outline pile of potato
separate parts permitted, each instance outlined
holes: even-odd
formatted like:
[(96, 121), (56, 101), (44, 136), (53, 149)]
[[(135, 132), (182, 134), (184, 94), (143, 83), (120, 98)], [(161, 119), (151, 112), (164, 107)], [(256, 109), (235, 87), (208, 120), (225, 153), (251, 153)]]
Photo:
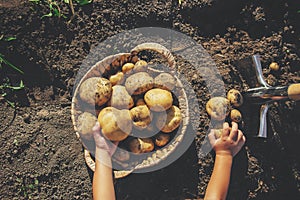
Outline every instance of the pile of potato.
[[(238, 123), (242, 121), (242, 117), (241, 113), (237, 108), (241, 106), (243, 103), (243, 97), (241, 93), (237, 90), (235, 89), (230, 89), (227, 94), (227, 98), (223, 97), (214, 97), (209, 100), (206, 105), (206, 110), (213, 120), (219, 121), (223, 121), (229, 115), (231, 120)], [(216, 137), (220, 137), (220, 135), (216, 135)]]
[[(117, 66), (116, 72), (107, 77), (95, 77), (89, 78), (82, 82), (78, 90), (80, 99), (91, 106), (93, 106), (98, 110), (96, 116), (86, 111), (79, 115), (77, 119), (77, 127), (81, 137), (87, 140), (93, 140), (92, 129), (96, 122), (99, 122), (102, 134), (108, 139), (112, 141), (126, 141), (127, 149), (136, 154), (151, 152), (156, 148), (164, 147), (169, 141), (171, 133), (180, 126), (182, 119), (181, 111), (175, 104), (171, 91), (176, 87), (176, 79), (171, 74), (163, 72), (157, 72), (153, 73), (148, 66), (147, 62), (143, 60), (132, 61)], [(129, 159), (127, 154), (120, 152), (119, 160)], [(133, 133), (138, 133), (139, 137)]]

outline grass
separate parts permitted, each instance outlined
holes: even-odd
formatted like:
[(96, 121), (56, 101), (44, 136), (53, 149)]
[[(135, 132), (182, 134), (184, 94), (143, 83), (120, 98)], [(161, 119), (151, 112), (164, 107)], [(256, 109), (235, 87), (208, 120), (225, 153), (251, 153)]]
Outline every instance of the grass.
[(31, 193), (32, 193), (36, 190), (37, 190), (39, 183), (38, 179), (34, 179), (33, 182), (32, 182), (28, 184), (24, 179), (20, 178), (16, 178), (16, 182), (21, 186), (18, 189), (18, 193), (22, 194), (21, 195), (27, 199), (32, 199)]
[[(12, 91), (12, 92), (23, 89), (24, 87), (23, 81), (21, 80), (19, 85), (17, 86), (12, 86), (10, 83), (9, 79), (6, 77), (3, 83), (0, 84), (0, 100), (2, 100), (4, 99), (10, 106), (14, 108), (16, 104), (10, 101), (6, 98), (7, 94), (8, 91)], [(9, 67), (21, 74), (24, 74), (24, 72), (18, 67), (13, 64), (5, 58), (3, 54), (0, 53), (0, 69), (2, 69), (5, 67)], [(14, 37), (10, 37), (4, 38), (4, 36), (2, 34), (0, 37), (0, 41), (2, 40), (6, 42), (9, 42), (15, 40), (17, 39)]]

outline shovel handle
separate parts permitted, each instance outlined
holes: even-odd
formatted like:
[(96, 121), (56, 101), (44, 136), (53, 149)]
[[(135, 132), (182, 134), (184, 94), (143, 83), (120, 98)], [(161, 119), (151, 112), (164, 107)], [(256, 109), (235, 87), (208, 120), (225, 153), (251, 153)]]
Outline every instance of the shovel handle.
[(297, 84), (293, 84), (289, 85), (288, 90), (288, 97), (293, 100), (297, 101), (300, 100), (300, 83), (295, 83)]

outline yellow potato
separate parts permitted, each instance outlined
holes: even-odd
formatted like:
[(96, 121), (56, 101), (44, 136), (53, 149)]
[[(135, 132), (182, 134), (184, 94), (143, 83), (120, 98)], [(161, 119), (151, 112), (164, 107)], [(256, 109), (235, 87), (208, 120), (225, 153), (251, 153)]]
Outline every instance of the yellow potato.
[(213, 97), (207, 102), (206, 107), (207, 112), (211, 117), (211, 118), (219, 121), (224, 120), (229, 113), (231, 108), (229, 100), (223, 97)]
[(138, 129), (138, 130), (142, 130), (146, 128), (151, 123), (152, 119), (152, 114), (149, 109), (146, 105), (142, 105), (135, 107), (130, 110), (130, 112), (134, 127)]
[(168, 109), (166, 113), (162, 112), (161, 114), (157, 116), (156, 125), (161, 131), (165, 133), (169, 133), (173, 131), (177, 128), (178, 128), (181, 122), (182, 118), (180, 109), (176, 106), (173, 106), (169, 109)]
[(111, 106), (120, 109), (128, 109), (132, 107), (133, 107), (134, 103), (132, 98), (128, 93), (125, 87), (120, 85), (116, 85), (112, 87), (112, 93), (111, 98), (109, 104)]
[(242, 105), (243, 103), (243, 97), (241, 93), (237, 90), (236, 89), (233, 89), (229, 90), (227, 94), (227, 98), (233, 106), (238, 107)]
[(127, 138), (127, 136), (131, 133), (132, 129), (132, 123), (130, 114), (129, 110), (119, 110), (115, 108), (111, 107), (107, 107), (102, 110), (101, 111), (98, 117), (98, 121), (99, 121), (102, 132), (103, 135), (108, 139), (112, 141), (121, 141)]
[(159, 112), (164, 111), (168, 109), (172, 106), (173, 100), (172, 94), (169, 91), (157, 88), (155, 88), (150, 90), (145, 94), (144, 99), (148, 107), (152, 110), (156, 112)]
[(78, 116), (77, 124), (77, 128), (80, 135), (80, 137), (81, 137), (87, 140), (93, 140), (93, 133), (92, 129), (95, 125), (97, 121), (97, 117), (92, 114), (88, 112), (84, 112)]
[(237, 123), (238, 123), (242, 120), (242, 116), (239, 110), (235, 109), (232, 109), (230, 113), (230, 116), (231, 120)]
[(155, 145), (159, 147), (165, 146), (169, 141), (170, 140), (170, 136), (171, 135), (167, 134), (160, 133), (156, 135), (155, 138)]
[(138, 95), (143, 93), (153, 88), (153, 79), (148, 73), (144, 72), (140, 72), (133, 74), (127, 78), (125, 82), (125, 86), (130, 95)]
[(136, 154), (145, 153), (151, 152), (154, 148), (154, 144), (151, 138), (136, 138), (132, 140), (131, 140), (129, 144), (130, 151)]

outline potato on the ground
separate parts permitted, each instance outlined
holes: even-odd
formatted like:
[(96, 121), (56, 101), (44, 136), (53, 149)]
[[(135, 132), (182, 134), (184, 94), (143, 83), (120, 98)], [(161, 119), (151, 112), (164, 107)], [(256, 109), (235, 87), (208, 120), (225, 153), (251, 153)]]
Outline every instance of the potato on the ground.
[(124, 74), (123, 72), (119, 72), (114, 75), (111, 75), (109, 79), (109, 80), (112, 84), (113, 86), (119, 84), (123, 84), (124, 80)]
[(207, 112), (211, 117), (211, 118), (219, 121), (224, 120), (229, 113), (231, 108), (229, 100), (223, 97), (213, 97), (207, 102), (206, 107)]
[(80, 137), (81, 137), (87, 140), (93, 140), (93, 133), (92, 129), (95, 125), (97, 121), (97, 117), (92, 114), (88, 112), (84, 112), (78, 116), (77, 123), (77, 128), (80, 135)]
[(175, 86), (176, 85), (176, 81), (174, 77), (171, 74), (167, 73), (160, 73), (159, 75), (154, 78), (154, 87), (163, 89), (171, 91)]
[(79, 89), (79, 94), (81, 99), (90, 104), (94, 106), (95, 105), (100, 106), (104, 104), (110, 99), (112, 91), (112, 86), (109, 80), (108, 80), (104, 78), (97, 77), (93, 77), (84, 81), (81, 85)]
[(103, 135), (108, 139), (112, 141), (121, 141), (127, 138), (127, 136), (131, 133), (132, 129), (132, 123), (130, 114), (129, 110), (119, 110), (115, 108), (111, 107), (105, 107), (100, 113), (98, 117), (98, 121), (99, 121), (102, 132)]
[(127, 78), (125, 82), (125, 86), (130, 95), (136, 95), (141, 94), (153, 88), (153, 79), (148, 73), (144, 72), (140, 72), (133, 74)]
[(230, 113), (230, 116), (231, 120), (237, 123), (238, 123), (242, 120), (242, 116), (239, 110), (235, 109), (232, 109)]
[(288, 88), (288, 97), (293, 100), (296, 101), (300, 100), (300, 83), (294, 83), (296, 84), (291, 84)]
[(132, 152), (136, 154), (145, 153), (151, 152), (154, 148), (154, 144), (151, 138), (135, 138), (129, 142), (129, 147), (131, 151)]
[(140, 60), (136, 62), (133, 69), (135, 73), (136, 72), (143, 72), (147, 71), (147, 69), (148, 65), (146, 61), (142, 60)]
[(177, 128), (178, 128), (181, 122), (182, 118), (180, 109), (176, 106), (173, 105), (171, 108), (166, 111), (166, 113), (162, 112), (160, 116), (159, 114), (156, 121), (156, 125), (162, 132), (166, 133), (169, 133), (173, 131)]
[(270, 69), (274, 71), (278, 71), (280, 67), (279, 67), (278, 63), (274, 62), (272, 62), (269, 66)]
[(155, 145), (159, 147), (165, 146), (169, 141), (170, 139), (170, 135), (168, 134), (160, 133), (156, 135), (155, 138)]
[(130, 112), (134, 127), (138, 129), (138, 130), (142, 130), (144, 129), (151, 123), (152, 119), (152, 114), (149, 109), (146, 105), (139, 105), (141, 106), (137, 106), (131, 109)]
[(132, 97), (129, 95), (125, 87), (120, 85), (116, 85), (112, 87), (112, 93), (111, 98), (109, 104), (111, 106), (120, 109), (127, 109), (131, 108), (134, 104)]
[(164, 111), (170, 108), (171, 107), (173, 102), (173, 98), (171, 92), (159, 88), (155, 88), (150, 90), (145, 94), (144, 99), (148, 107), (152, 110), (156, 112), (159, 112)]
[(227, 94), (227, 98), (233, 106), (238, 107), (242, 105), (243, 103), (243, 97), (241, 93), (237, 90), (236, 89), (233, 89), (229, 90)]

